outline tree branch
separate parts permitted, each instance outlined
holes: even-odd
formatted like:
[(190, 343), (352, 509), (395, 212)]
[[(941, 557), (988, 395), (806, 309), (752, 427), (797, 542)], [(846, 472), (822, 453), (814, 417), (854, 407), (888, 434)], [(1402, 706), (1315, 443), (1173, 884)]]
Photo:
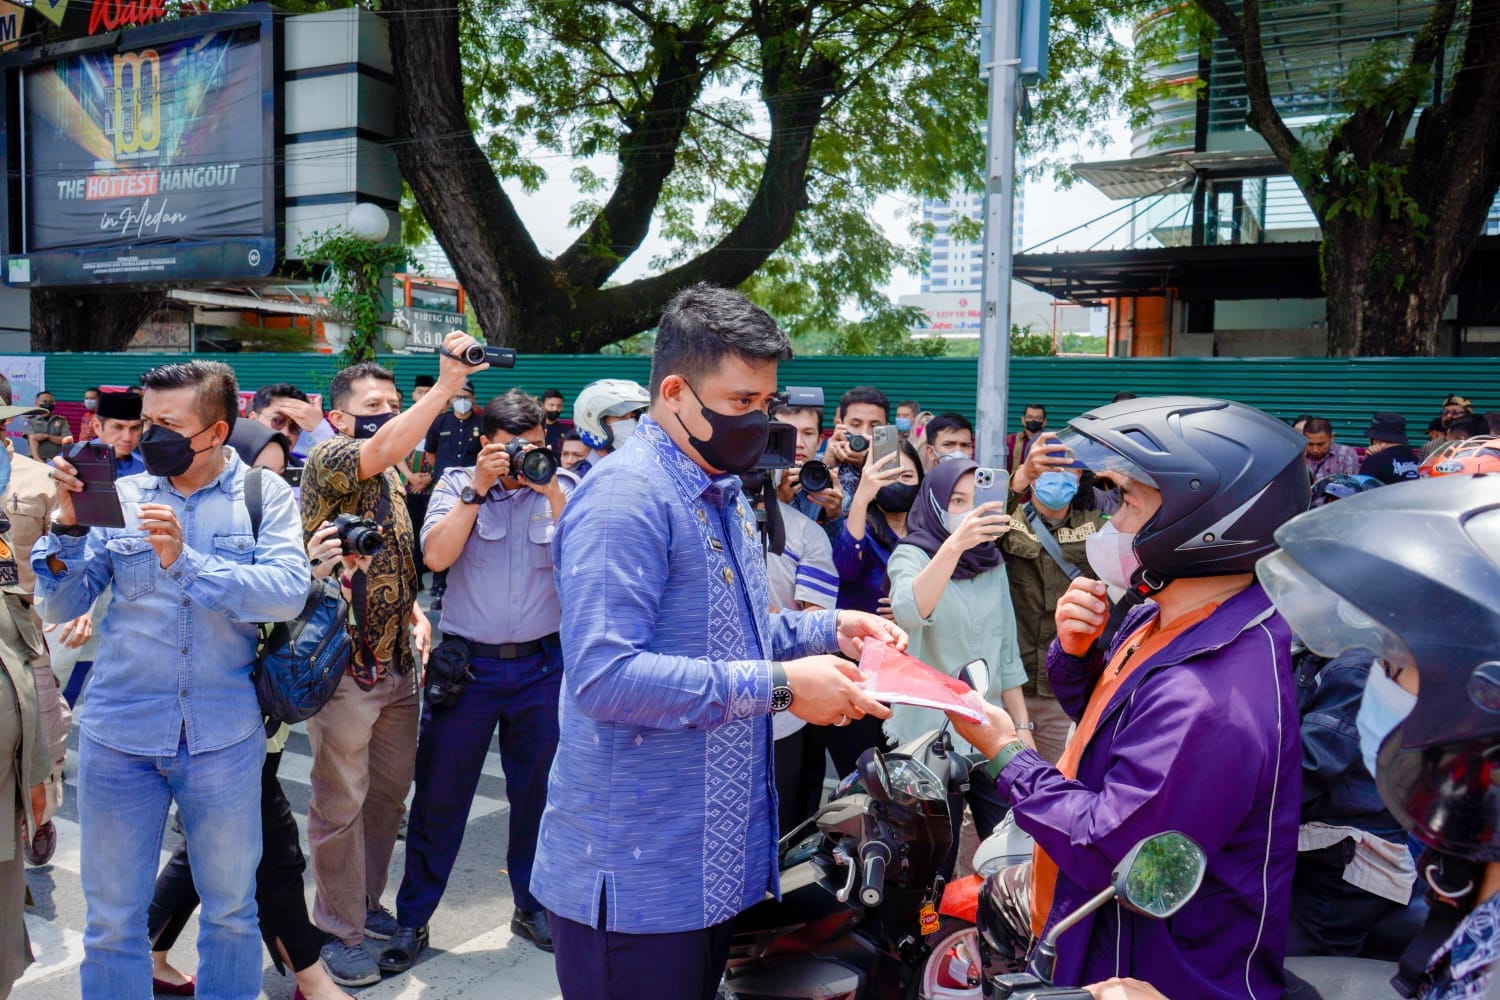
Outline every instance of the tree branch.
[(550, 269), (477, 143), (466, 114), (460, 50), (458, 9), (448, 0), (395, 0), (387, 12), (394, 72), (403, 85), (397, 87), (397, 157), (403, 174), (433, 231), (481, 313), (499, 318), (500, 329), (485, 329), (494, 343), (509, 343), (514, 334), (514, 305), (522, 288), (535, 292), (553, 285)]
[(1244, 20), (1238, 18), (1225, 0), (1196, 0), (1199, 7), (1222, 31), (1242, 63), (1250, 106), (1248, 118), (1250, 124), (1262, 137), (1279, 162), (1290, 171), (1302, 144), (1284, 123), (1272, 100), (1261, 41), (1260, 0), (1243, 0)]
[(582, 234), (557, 259), (557, 268), (569, 285), (586, 288), (599, 288), (639, 247), (647, 234), (667, 177), (675, 167), (677, 150), (691, 110), (701, 94), (705, 71), (702, 29), (691, 29), (685, 33), (663, 25), (658, 32), (652, 49), (660, 60), (649, 100), (625, 116), (626, 132), (620, 137), (617, 182), (612, 195)]

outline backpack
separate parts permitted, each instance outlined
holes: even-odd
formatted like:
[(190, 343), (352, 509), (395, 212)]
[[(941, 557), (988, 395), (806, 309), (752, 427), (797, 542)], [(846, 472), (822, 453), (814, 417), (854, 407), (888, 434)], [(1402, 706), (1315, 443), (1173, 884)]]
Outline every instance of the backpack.
[[(307, 598), (300, 615), (289, 621), (262, 625), (256, 664), (252, 676), (269, 735), (281, 724), (301, 722), (317, 713), (329, 701), (349, 665), (352, 654), (352, 642), (347, 627), (348, 607), (333, 579), (311, 579)], [(245, 476), (245, 502), (257, 543), (262, 514), (263, 468), (250, 468)]]

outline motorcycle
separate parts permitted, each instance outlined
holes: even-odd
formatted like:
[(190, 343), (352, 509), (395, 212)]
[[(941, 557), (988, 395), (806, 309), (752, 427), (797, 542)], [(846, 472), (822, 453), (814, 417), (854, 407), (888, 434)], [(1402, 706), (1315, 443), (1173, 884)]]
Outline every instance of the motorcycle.
[[(843, 781), (830, 802), (779, 842), (782, 899), (768, 898), (736, 917), (721, 997), (742, 1000), (935, 1000), (930, 986), (942, 979), (943, 963), (952, 955), (954, 937), (973, 936), (972, 925), (939, 916), (944, 867), (953, 844), (950, 806), (967, 788), (971, 763), (954, 749), (947, 724), (887, 754), (873, 748), (861, 755), (855, 772)], [(982, 660), (966, 666), (962, 674), (977, 691), (987, 689), (987, 671)]]

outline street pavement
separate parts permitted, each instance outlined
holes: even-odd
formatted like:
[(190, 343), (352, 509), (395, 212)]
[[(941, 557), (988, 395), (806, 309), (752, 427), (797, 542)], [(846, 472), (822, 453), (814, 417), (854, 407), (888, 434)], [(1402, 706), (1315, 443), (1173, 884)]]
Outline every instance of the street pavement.
[[(363, 1000), (503, 997), (509, 1000), (560, 1000), (552, 957), (508, 931), (513, 905), (505, 867), (508, 815), (503, 773), (497, 751), (488, 756), (449, 887), (431, 923), (431, 944), (412, 971), (353, 992)], [(26, 870), (35, 905), (25, 917), (37, 961), (14, 987), (16, 1000), (74, 1000), (80, 996), (78, 969), (83, 956), (84, 905), (79, 879), (79, 834), (76, 795), (76, 726), (68, 754), (65, 802), (55, 818), (59, 835), (58, 851), (48, 865)], [(278, 773), (305, 842), (311, 756), (305, 726), (294, 727)], [(170, 954), (174, 966), (190, 973), (196, 969), (197, 918), (189, 924)], [(291, 1000), (295, 980), (281, 976), (266, 957), (263, 990), (269, 1000)], [(396, 843), (383, 902), (393, 910), (404, 864), (405, 841)], [(168, 827), (162, 862), (178, 842), (178, 835)], [(305, 879), (309, 910), (314, 893), (310, 870)]]

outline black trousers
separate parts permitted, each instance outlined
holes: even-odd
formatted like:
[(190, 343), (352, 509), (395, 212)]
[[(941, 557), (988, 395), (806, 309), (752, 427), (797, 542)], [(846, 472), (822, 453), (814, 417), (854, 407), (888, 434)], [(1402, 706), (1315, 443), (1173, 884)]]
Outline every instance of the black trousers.
[[(306, 867), (293, 814), (276, 776), (282, 754), (268, 752), (262, 771), (262, 857), (256, 872), (256, 899), (261, 933), (278, 971), (285, 972), (275, 941), (280, 940), (296, 972), (315, 964), (327, 936), (309, 920), (304, 895), (303, 874)], [(158, 877), (148, 915), (148, 933), (153, 951), (168, 951), (179, 936), (198, 903), (185, 842), (180, 844)]]
[[(732, 933), (732, 920), (702, 930), (657, 934), (633, 934), (595, 929), (548, 912), (557, 974), (563, 1000), (714, 1000), (725, 970)], [(608, 927), (605, 905), (601, 897), (599, 927)]]
[(779, 835), (784, 837), (815, 812), (821, 803), (825, 767), (820, 745), (816, 756), (809, 752), (815, 727), (805, 726), (794, 733), (774, 742), (775, 783), (777, 788)]
[(413, 549), (418, 581), (421, 582), (422, 575), (427, 571), (423, 561), (421, 542), (422, 529), (431, 494), (430, 490), (422, 493), (407, 493), (405, 500), (414, 529)]

